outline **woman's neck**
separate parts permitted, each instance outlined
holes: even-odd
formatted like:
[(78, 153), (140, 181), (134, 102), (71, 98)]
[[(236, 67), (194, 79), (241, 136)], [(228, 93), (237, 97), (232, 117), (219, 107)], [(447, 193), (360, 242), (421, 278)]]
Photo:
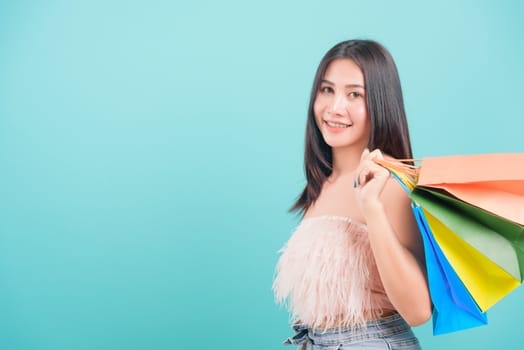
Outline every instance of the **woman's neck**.
[(330, 178), (334, 180), (339, 177), (353, 173), (358, 166), (360, 162), (361, 156), (364, 148), (358, 147), (345, 147), (341, 148), (336, 148), (332, 149), (332, 163), (333, 169)]

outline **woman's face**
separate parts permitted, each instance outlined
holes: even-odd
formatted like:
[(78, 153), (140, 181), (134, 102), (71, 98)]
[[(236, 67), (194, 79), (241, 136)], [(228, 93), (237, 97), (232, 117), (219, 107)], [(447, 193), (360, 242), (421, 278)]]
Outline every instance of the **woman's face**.
[(365, 94), (364, 77), (360, 68), (350, 59), (343, 59), (333, 60), (329, 65), (323, 78), (320, 82), (314, 105), (314, 112), (317, 125), (326, 143), (333, 148), (352, 147), (363, 149), (368, 145), (370, 126), (367, 110)]

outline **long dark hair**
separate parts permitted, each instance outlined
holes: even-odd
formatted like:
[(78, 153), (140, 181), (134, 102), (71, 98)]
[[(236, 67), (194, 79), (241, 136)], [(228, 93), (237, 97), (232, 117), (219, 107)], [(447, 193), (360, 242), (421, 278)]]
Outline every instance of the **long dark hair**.
[(369, 40), (350, 40), (339, 43), (329, 50), (321, 61), (316, 73), (311, 92), (307, 120), (305, 140), (305, 155), (304, 162), (307, 184), (290, 211), (298, 211), (303, 214), (316, 200), (320, 194), (323, 183), (332, 172), (332, 151), (330, 146), (326, 144), (315, 120), (314, 105), (320, 83), (329, 65), (333, 60), (343, 58), (350, 59), (358, 65), (363, 73), (366, 92), (366, 102), (368, 115), (370, 119), (370, 133), (368, 144), (370, 150), (379, 148), (383, 152), (396, 158), (412, 158), (412, 152), (399, 75), (393, 59), (389, 52), (379, 43)]

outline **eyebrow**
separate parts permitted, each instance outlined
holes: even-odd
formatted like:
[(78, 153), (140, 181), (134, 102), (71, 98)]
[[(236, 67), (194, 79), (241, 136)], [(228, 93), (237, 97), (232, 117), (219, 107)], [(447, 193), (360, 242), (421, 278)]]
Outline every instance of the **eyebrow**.
[[(347, 88), (351, 88), (358, 87), (364, 89), (366, 88), (363, 85), (359, 84), (348, 84), (344, 86)], [(321, 81), (320, 79), (320, 84), (325, 83), (329, 85), (336, 85), (333, 82), (323, 79)]]

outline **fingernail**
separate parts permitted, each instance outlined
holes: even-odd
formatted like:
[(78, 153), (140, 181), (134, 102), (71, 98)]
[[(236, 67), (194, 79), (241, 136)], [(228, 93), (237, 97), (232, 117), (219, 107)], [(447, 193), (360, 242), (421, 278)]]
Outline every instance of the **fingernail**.
[(360, 185), (360, 179), (358, 179), (357, 184)]
[(355, 180), (354, 181), (354, 188), (358, 187), (357, 186), (357, 184)]

